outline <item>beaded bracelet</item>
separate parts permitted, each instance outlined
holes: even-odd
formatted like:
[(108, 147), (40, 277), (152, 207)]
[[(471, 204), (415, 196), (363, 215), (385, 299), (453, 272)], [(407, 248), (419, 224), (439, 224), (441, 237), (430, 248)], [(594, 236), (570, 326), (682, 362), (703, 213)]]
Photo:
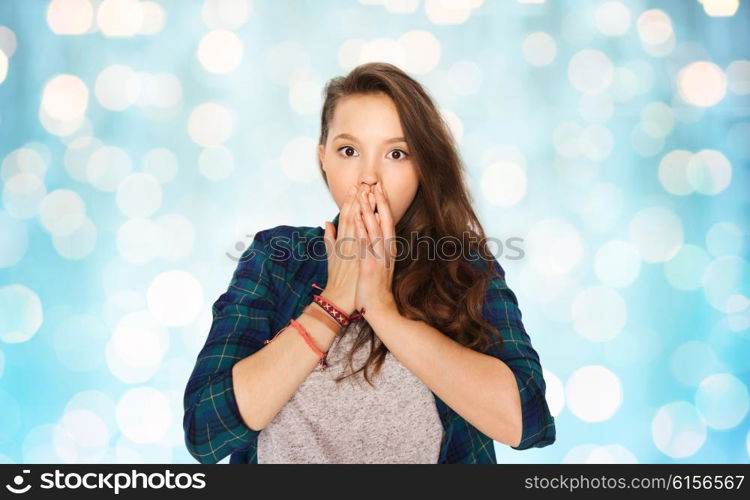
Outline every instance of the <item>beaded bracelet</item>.
[(319, 309), (316, 305), (311, 303), (303, 310), (303, 313), (307, 313), (311, 316), (317, 319), (321, 322), (330, 326), (334, 333), (338, 335), (341, 331), (341, 325), (335, 321), (332, 317)]
[[(364, 316), (365, 308), (364, 308), (349, 315), (343, 311), (330, 301), (320, 295), (316, 294), (312, 296), (314, 301), (318, 305), (343, 327), (347, 326), (351, 322), (360, 321)], [(312, 286), (317, 288), (323, 290), (319, 285), (313, 283)]]

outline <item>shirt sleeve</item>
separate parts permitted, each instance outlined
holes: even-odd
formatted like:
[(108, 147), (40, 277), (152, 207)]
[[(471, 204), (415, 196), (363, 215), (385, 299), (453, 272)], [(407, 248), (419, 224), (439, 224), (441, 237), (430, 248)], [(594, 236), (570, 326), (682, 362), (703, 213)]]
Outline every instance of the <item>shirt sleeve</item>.
[(186, 446), (193, 457), (203, 464), (216, 463), (229, 454), (247, 448), (260, 433), (246, 425), (240, 414), (234, 394), (232, 368), (234, 364), (262, 348), (265, 340), (271, 336), (271, 320), (276, 299), (271, 280), (273, 261), (269, 259), (268, 236), (269, 229), (256, 234), (252, 243), (243, 253), (226, 292), (219, 296), (212, 307), (213, 320), (207, 339), (198, 356), (184, 393), (184, 412), (183, 425)]
[(521, 450), (533, 447), (544, 447), (554, 443), (556, 436), (555, 420), (551, 414), (545, 397), (546, 387), (538, 353), (534, 349), (522, 322), (522, 316), (515, 293), (509, 288), (505, 279), (505, 272), (495, 259), (494, 266), (497, 274), (491, 281), (488, 287), (483, 311), (484, 317), (500, 331), (502, 347), (498, 338), (493, 339), (487, 353), (498, 358), (507, 364), (514, 374), (520, 394), (522, 410), (522, 436), (519, 445), (511, 448)]

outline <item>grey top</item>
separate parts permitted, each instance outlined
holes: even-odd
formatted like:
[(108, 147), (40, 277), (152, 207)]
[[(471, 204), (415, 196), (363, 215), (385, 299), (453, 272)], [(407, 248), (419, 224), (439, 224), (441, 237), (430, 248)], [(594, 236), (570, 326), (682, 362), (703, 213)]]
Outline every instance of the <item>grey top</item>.
[[(257, 458), (260, 463), (437, 463), (444, 430), (436, 405), (434, 396), (426, 385), (388, 352), (380, 371), (376, 374), (371, 366), (368, 373), (374, 388), (365, 381), (362, 372), (336, 383), (335, 377), (350, 372), (347, 356), (361, 323), (357, 321), (345, 329), (334, 340), (328, 354), (328, 368), (322, 371), (318, 364), (277, 415), (258, 435)], [(353, 370), (360, 368), (369, 355), (370, 347), (368, 341), (353, 356)]]

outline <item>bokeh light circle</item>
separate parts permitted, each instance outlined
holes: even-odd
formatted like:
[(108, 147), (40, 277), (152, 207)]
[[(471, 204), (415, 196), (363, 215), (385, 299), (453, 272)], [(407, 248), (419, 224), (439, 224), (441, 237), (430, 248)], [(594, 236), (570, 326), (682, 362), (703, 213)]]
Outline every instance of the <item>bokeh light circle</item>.
[(599, 342), (609, 341), (619, 335), (627, 320), (627, 310), (625, 302), (619, 294), (614, 289), (604, 286), (593, 286), (585, 289), (578, 293), (573, 301), (571, 315), (574, 327), (579, 334), (590, 341)]
[(728, 88), (736, 94), (741, 95), (750, 94), (750, 61), (746, 60), (735, 60), (727, 68), (726, 73), (728, 81)]
[(727, 79), (721, 68), (714, 63), (709, 61), (697, 61), (690, 64), (681, 70), (677, 76), (677, 87), (680, 97), (686, 102), (694, 106), (705, 107), (709, 107), (715, 105), (725, 97), (727, 85)]
[(24, 256), (28, 247), (28, 233), (25, 223), (0, 210), (0, 233), (4, 237), (2, 246), (0, 244), (0, 268), (7, 268), (15, 266)]
[(533, 225), (529, 231), (526, 240), (530, 264), (543, 274), (556, 275), (570, 272), (583, 258), (584, 250), (583, 242), (578, 229), (564, 219), (545, 219)]
[(614, 137), (606, 126), (599, 124), (592, 124), (585, 128), (582, 132), (579, 139), (579, 146), (584, 155), (590, 159), (596, 161), (602, 161), (610, 155), (614, 146)]
[(619, 377), (606, 367), (599, 365), (591, 365), (581, 367), (573, 372), (566, 382), (565, 389), (567, 405), (571, 412), (578, 418), (586, 422), (601, 422), (610, 419), (618, 410), (622, 403), (622, 390)]
[(628, 30), (630, 26), (631, 18), (629, 9), (622, 3), (618, 1), (606, 1), (597, 8), (595, 15), (595, 23), (597, 28), (602, 34), (615, 37), (624, 35)]
[(86, 177), (93, 186), (101, 191), (110, 192), (115, 192), (119, 184), (131, 171), (133, 167), (131, 159), (128, 153), (123, 149), (119, 147), (102, 145), (90, 154), (86, 162)]
[(520, 166), (514, 163), (508, 162), (496, 162), (484, 168), (482, 172), (481, 188), (485, 197), (492, 205), (499, 206), (511, 206), (516, 204), (522, 200), (526, 194), (527, 188), (527, 178), (525, 170)]
[(192, 253), (195, 244), (196, 232), (192, 222), (185, 216), (178, 214), (165, 214), (155, 220), (161, 231), (161, 244), (159, 252), (159, 258), (171, 261), (177, 261), (186, 257)]
[(108, 327), (97, 317), (87, 314), (77, 314), (65, 318), (57, 325), (53, 333), (52, 344), (58, 360), (69, 370), (73, 372), (83, 372), (96, 370), (104, 364), (104, 351), (109, 335)]
[(553, 417), (557, 417), (565, 407), (565, 392), (563, 383), (557, 375), (547, 368), (543, 368), (543, 376), (546, 386), (545, 396), (550, 412)]
[(161, 392), (149, 386), (144, 386), (131, 389), (124, 394), (117, 403), (116, 410), (116, 416), (118, 427), (125, 437), (136, 443), (155, 443), (162, 439), (169, 430), (172, 423), (172, 415), (168, 398)]
[(289, 180), (296, 182), (306, 183), (316, 179), (319, 175), (319, 170), (316, 158), (317, 143), (313, 139), (306, 137), (297, 137), (290, 140), (283, 148), (280, 159), (282, 171)]
[(96, 246), (98, 232), (95, 225), (89, 217), (85, 217), (81, 225), (69, 234), (61, 235), (54, 234), (52, 238), (53, 246), (57, 253), (64, 258), (71, 260), (80, 260), (89, 256), (94, 250)]
[(555, 59), (557, 52), (557, 47), (554, 38), (546, 32), (541, 31), (537, 31), (526, 36), (522, 44), (522, 52), (526, 61), (533, 66), (545, 66), (551, 64)]
[(644, 44), (653, 46), (667, 43), (674, 34), (671, 19), (665, 12), (659, 9), (649, 9), (642, 12), (637, 19), (637, 28), (639, 36)]
[(684, 196), (692, 193), (694, 189), (688, 177), (687, 172), (688, 165), (693, 155), (690, 151), (679, 149), (668, 152), (663, 156), (659, 164), (658, 173), (659, 180), (664, 189), (670, 193), (675, 195)]
[(22, 172), (15, 175), (6, 181), (3, 189), (2, 196), (3, 204), (8, 213), (14, 217), (23, 219), (30, 218), (37, 215), (42, 201), (45, 197), (47, 193), (46, 187), (42, 180), (37, 176), (31, 173)]
[(37, 332), (43, 323), (43, 313), (41, 301), (36, 293), (25, 285), (19, 284), (11, 284), (0, 288), (0, 340), (7, 343), (19, 343), (29, 341)]
[(145, 1), (141, 0), (140, 4), (143, 16), (142, 22), (137, 34), (153, 35), (158, 33), (163, 29), (165, 22), (165, 12), (163, 7), (158, 3), (154, 1)]
[(159, 225), (152, 220), (145, 218), (131, 218), (118, 228), (116, 241), (118, 252), (123, 259), (134, 264), (144, 264), (152, 260), (158, 256), (162, 248), (162, 234)]
[(750, 405), (750, 400), (747, 387), (741, 380), (731, 373), (718, 373), (706, 377), (697, 388), (695, 395), (695, 405), (709, 427), (720, 430), (725, 430), (733, 428), (740, 424), (747, 416)]
[(131, 174), (125, 178), (118, 184), (116, 198), (117, 204), (123, 214), (129, 217), (148, 217), (158, 210), (161, 205), (162, 199), (162, 189), (157, 179), (150, 174), (138, 172)]
[(124, 65), (115, 64), (107, 67), (99, 73), (96, 79), (95, 86), (95, 94), (99, 103), (105, 108), (115, 111), (122, 111), (136, 103), (141, 89), (141, 80), (133, 69)]
[[(430, 31), (421, 29), (412, 29), (400, 36), (397, 41), (404, 58), (403, 66), (405, 70), (414, 74), (421, 75), (427, 74), (436, 68), (440, 62), (442, 54), (441, 44), (438, 38)], [(359, 47), (358, 52), (360, 56), (365, 49), (366, 44), (355, 43), (354, 45)], [(357, 59), (357, 64), (362, 59)]]
[(0, 51), (4, 53), (7, 58), (11, 58), (15, 52), (17, 45), (17, 39), (14, 31), (6, 26), (0, 26)]
[(229, 177), (234, 169), (234, 157), (229, 149), (220, 146), (213, 148), (206, 148), (202, 150), (198, 158), (198, 163), (201, 174), (211, 181), (220, 181)]
[(88, 89), (81, 79), (74, 75), (66, 74), (62, 74), (54, 77), (47, 82), (42, 93), (41, 107), (45, 113), (56, 120), (67, 122), (81, 118), (84, 114), (88, 105), (89, 93)]
[(594, 49), (582, 49), (571, 57), (568, 67), (567, 74), (573, 87), (582, 92), (588, 94), (597, 94), (602, 92), (610, 86), (614, 77), (614, 67), (610, 59), (604, 52)]
[(198, 45), (197, 56), (203, 68), (212, 73), (219, 74), (227, 74), (237, 69), (242, 61), (244, 50), (243, 44), (239, 37), (230, 31), (221, 29), (211, 31), (203, 36)]
[(48, 194), (42, 201), (40, 206), (39, 215), (40, 220), (44, 228), (52, 234), (58, 236), (65, 236), (71, 234), (84, 224), (86, 217), (86, 208), (84, 202), (80, 196), (74, 191), (66, 189), (57, 189)]
[(631, 220), (628, 227), (630, 240), (637, 249), (642, 259), (648, 262), (663, 262), (672, 258), (683, 244), (683, 226), (681, 221), (672, 211), (665, 207), (654, 206), (641, 209)]
[(212, 102), (207, 102), (199, 105), (193, 109), (188, 119), (188, 132), (191, 139), (196, 143), (204, 147), (217, 147), (224, 143), (231, 137), (234, 126), (234, 121), (231, 114), (225, 107), (220, 104)]
[(706, 235), (706, 247), (710, 254), (716, 257), (727, 255), (739, 255), (742, 248), (744, 235), (743, 231), (734, 223), (727, 221), (721, 221), (711, 226)]
[(158, 369), (161, 362), (169, 347), (170, 341), (166, 328), (157, 321), (149, 311), (139, 310), (125, 315), (118, 323), (105, 347), (105, 358), (110, 372), (117, 378), (127, 383), (142, 383), (152, 377)]
[(245, 0), (205, 0), (201, 12), (201, 16), (206, 25), (210, 28), (215, 29), (222, 29), (233, 30), (238, 28), (244, 24), (247, 20), (252, 11), (252, 4)]
[(655, 446), (663, 453), (672, 458), (685, 458), (695, 454), (704, 444), (707, 436), (706, 425), (701, 415), (693, 405), (685, 401), (675, 401), (662, 406), (656, 413), (652, 420), (651, 431)]
[(100, 31), (107, 37), (130, 37), (135, 35), (142, 26), (144, 14), (142, 3), (137, 0), (102, 0), (98, 7), (96, 17)]
[(703, 341), (692, 340), (681, 344), (672, 354), (670, 366), (673, 374), (676, 380), (685, 385), (691, 387), (696, 387), (708, 376), (721, 370), (722, 365), (715, 352), (711, 346)]
[(691, 244), (685, 244), (680, 249), (671, 259), (664, 263), (664, 273), (671, 286), (678, 290), (688, 291), (697, 289), (701, 287), (703, 283), (703, 273), (710, 263), (711, 259), (707, 253), (702, 247)]
[(199, 281), (191, 274), (182, 270), (173, 270), (159, 274), (150, 284), (147, 291), (147, 301), (149, 309), (157, 320), (167, 326), (174, 327), (188, 325), (196, 319), (203, 305), (203, 291)]
[(46, 19), (49, 27), (53, 33), (60, 35), (74, 35), (85, 34), (91, 27), (94, 15), (94, 9), (89, 0), (52, 0), (47, 7)]
[(731, 164), (724, 154), (716, 150), (704, 149), (691, 156), (686, 167), (686, 177), (695, 191), (707, 195), (715, 195), (720, 193), (726, 189), (730, 184), (732, 177), (732, 168)]
[(602, 283), (609, 286), (619, 288), (627, 286), (634, 282), (640, 273), (641, 263), (640, 256), (636, 248), (630, 242), (622, 240), (611, 240), (601, 246), (594, 256), (594, 269), (597, 276)]
[(150, 174), (161, 183), (166, 183), (174, 179), (178, 172), (179, 166), (177, 158), (173, 152), (166, 148), (152, 148), (144, 156), (142, 162), (142, 168), (144, 172)]
[(66, 412), (55, 427), (53, 433), (53, 441), (56, 452), (66, 463), (96, 463), (105, 455), (110, 439), (110, 432), (103, 420), (95, 413), (86, 409), (78, 409)]
[(671, 133), (675, 124), (674, 112), (670, 106), (662, 102), (656, 101), (646, 104), (641, 111), (641, 125), (644, 131), (651, 136), (659, 138), (664, 137)]
[(736, 300), (734, 296), (743, 292), (747, 295), (747, 288), (750, 283), (750, 268), (746, 260), (737, 256), (721, 256), (711, 261), (706, 268), (702, 276), (704, 296), (711, 305), (720, 311), (730, 313)]
[(30, 147), (20, 147), (8, 153), (3, 160), (0, 169), (0, 176), (3, 181), (7, 182), (12, 178), (21, 173), (35, 175), (40, 181), (44, 181), (48, 166), (47, 162), (38, 149)]

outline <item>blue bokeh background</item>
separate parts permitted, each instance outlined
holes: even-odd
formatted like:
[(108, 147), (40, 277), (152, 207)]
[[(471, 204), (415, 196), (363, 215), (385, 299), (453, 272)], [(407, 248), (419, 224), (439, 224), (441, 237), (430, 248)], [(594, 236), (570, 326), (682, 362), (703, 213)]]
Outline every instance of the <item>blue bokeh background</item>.
[(459, 144), (477, 210), (488, 234), (496, 239), (523, 238), (523, 256), (497, 252), (544, 367), (548, 402), (557, 422), (557, 442), (550, 447), (520, 451), (496, 443), (498, 462), (748, 462), (750, 458), (750, 276), (748, 266), (750, 205), (750, 7), (745, 2), (720, 0), (528, 2), (409, 0), (385, 2), (248, 1), (29, 0), (0, 3), (0, 462), (194, 462), (182, 443), (182, 399), (185, 383), (211, 325), (211, 305), (227, 286), (238, 257), (257, 231), (281, 224), (319, 226), (338, 212), (317, 170), (315, 151), (323, 84), (360, 63), (375, 60), (393, 62), (420, 81), (433, 96)]

